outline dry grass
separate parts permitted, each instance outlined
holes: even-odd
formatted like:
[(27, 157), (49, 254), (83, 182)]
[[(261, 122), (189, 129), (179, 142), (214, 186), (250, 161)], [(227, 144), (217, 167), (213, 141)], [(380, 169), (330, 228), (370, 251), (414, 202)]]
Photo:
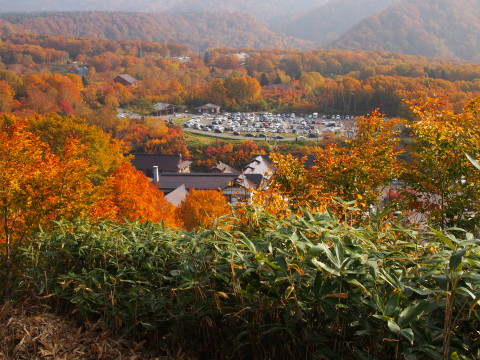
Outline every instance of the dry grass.
[(142, 348), (145, 342), (137, 344), (127, 340), (115, 337), (107, 330), (99, 324), (88, 324), (84, 326), (79, 326), (62, 316), (51, 313), (49, 308), (44, 305), (24, 303), (15, 308), (7, 304), (0, 308), (0, 360), (30, 360), (43, 359), (66, 360), (98, 359), (107, 360), (133, 360), (148, 359), (167, 360), (167, 357), (156, 357)]

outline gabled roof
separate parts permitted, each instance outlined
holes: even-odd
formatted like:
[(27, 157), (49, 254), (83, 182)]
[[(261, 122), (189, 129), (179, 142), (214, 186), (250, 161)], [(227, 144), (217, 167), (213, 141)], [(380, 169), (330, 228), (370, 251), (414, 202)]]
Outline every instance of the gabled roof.
[(179, 106), (171, 104), (160, 102), (157, 103), (153, 105), (153, 107), (154, 110), (159, 111), (164, 110), (169, 107), (173, 107), (175, 108)]
[(210, 172), (230, 173), (235, 174), (240, 174), (240, 171), (224, 163), (219, 161), (216, 165), (209, 169)]
[(164, 172), (174, 172), (181, 171), (190, 166), (191, 162), (183, 159), (180, 155), (145, 154), (138, 154), (131, 154), (134, 156), (131, 160), (132, 165), (139, 170), (153, 169), (153, 166), (158, 166), (159, 171)]
[(264, 155), (259, 155), (254, 157), (250, 163), (246, 166), (244, 173), (247, 174), (260, 174), (265, 177), (270, 177), (273, 173), (273, 169), (272, 164), (268, 156)]
[(131, 84), (135, 83), (137, 80), (131, 76), (127, 74), (121, 74), (116, 77), (119, 78), (120, 78), (127, 82)]
[(160, 190), (167, 192), (177, 189), (179, 186), (184, 185), (187, 190), (193, 189), (202, 190), (216, 190), (223, 189), (235, 183), (238, 174), (208, 173), (162, 173), (160, 175), (158, 185)]
[(184, 185), (183, 184), (165, 196), (165, 199), (173, 205), (177, 207), (183, 202), (188, 194), (188, 191)]
[(195, 109), (219, 109), (222, 107), (214, 104), (208, 103), (206, 104), (198, 107)]

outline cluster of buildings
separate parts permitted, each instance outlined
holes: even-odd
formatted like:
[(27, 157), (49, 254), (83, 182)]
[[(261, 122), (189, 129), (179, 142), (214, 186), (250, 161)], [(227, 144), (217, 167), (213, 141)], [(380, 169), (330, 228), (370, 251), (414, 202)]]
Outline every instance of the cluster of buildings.
[(133, 154), (131, 161), (133, 166), (142, 172), (153, 181), (164, 194), (166, 199), (176, 207), (184, 200), (190, 189), (203, 190), (220, 190), (230, 203), (234, 205), (240, 202), (247, 203), (251, 201), (253, 191), (263, 189), (274, 172), (270, 159), (264, 155), (255, 156), (245, 169), (237, 170), (226, 164), (219, 162), (207, 172), (190, 172), (191, 162), (184, 159), (179, 155), (143, 154)]

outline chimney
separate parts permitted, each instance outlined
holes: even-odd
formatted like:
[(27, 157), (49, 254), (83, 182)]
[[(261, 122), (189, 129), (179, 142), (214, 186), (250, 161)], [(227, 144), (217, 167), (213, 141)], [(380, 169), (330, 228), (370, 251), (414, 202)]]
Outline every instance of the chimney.
[(154, 181), (157, 183), (159, 183), (159, 173), (158, 166), (153, 166), (153, 171)]

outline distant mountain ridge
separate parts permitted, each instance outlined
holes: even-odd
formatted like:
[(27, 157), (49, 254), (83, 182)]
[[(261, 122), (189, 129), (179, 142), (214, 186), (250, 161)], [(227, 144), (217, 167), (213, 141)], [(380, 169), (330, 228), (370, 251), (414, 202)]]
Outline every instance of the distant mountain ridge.
[(365, 20), (355, 26), (330, 45), (332, 48), (354, 50), (360, 49), (367, 50), (382, 50), (409, 54), (455, 58), (469, 61), (480, 62), (480, 0), (405, 0), (397, 4), (393, 5), (383, 12)]
[(305, 14), (294, 18), (286, 24), (283, 25), (284, 31), (286, 35), (311, 41), (318, 46), (325, 46), (332, 42), (360, 21), (378, 13), (386, 9), (391, 5), (399, 2), (401, 0), (334, 0), (312, 10)]
[[(47, 0), (43, 1), (18, 0), (2, 5), (1, 12), (19, 12), (15, 15), (0, 14), (0, 18), (9, 21), (6, 25), (24, 29), (29, 32), (51, 35), (66, 34), (75, 36), (102, 37), (115, 40), (125, 39), (182, 43), (200, 51), (213, 47), (224, 46), (240, 48), (285, 48), (308, 49), (322, 47), (352, 50), (380, 50), (433, 57), (438, 56), (470, 61), (480, 62), (480, 0), (261, 0), (139, 0), (134, 3), (126, 0), (103, 0)], [(51, 13), (31, 15), (24, 11), (55, 11), (77, 10), (81, 13)], [(96, 12), (82, 13), (88, 10)]]

